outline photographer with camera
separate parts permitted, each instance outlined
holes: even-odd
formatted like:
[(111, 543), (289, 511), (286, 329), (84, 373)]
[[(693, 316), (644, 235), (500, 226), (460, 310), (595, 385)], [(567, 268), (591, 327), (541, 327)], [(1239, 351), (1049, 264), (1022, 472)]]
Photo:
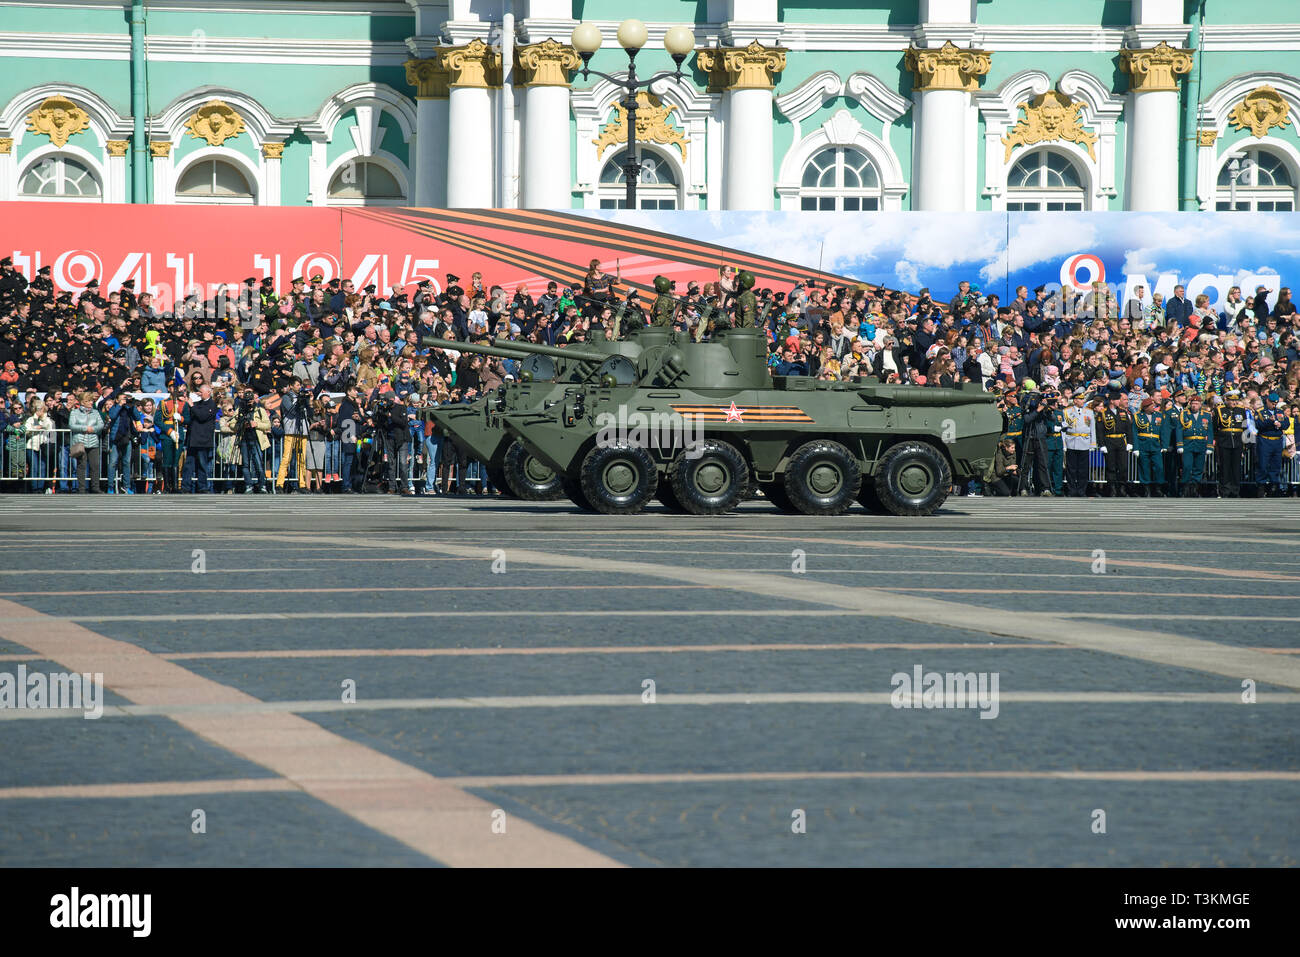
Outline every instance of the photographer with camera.
[(1051, 392), (1033, 391), (1034, 381), (1026, 379), (1024, 384), (1031, 389), (1024, 393), (1023, 418), (1023, 433), (1018, 490), (1020, 494), (1025, 495), (1036, 493), (1041, 496), (1053, 496), (1052, 486), (1048, 465), (1048, 441), (1053, 432), (1053, 414), (1057, 397)]
[(304, 391), (302, 379), (291, 376), (286, 390), (281, 395), (281, 411), (284, 433), (284, 441), (280, 464), (275, 485), (277, 491), (283, 492), (290, 462), (294, 463), (297, 491), (304, 492), (307, 482), (306, 459), (306, 446), (311, 414), (310, 403), (310, 394)]
[(244, 483), (244, 494), (265, 493), (267, 488), (264, 460), (264, 455), (270, 444), (271, 421), (265, 409), (258, 401), (255, 392), (247, 387), (240, 396), (236, 406), (235, 437), (240, 453)]

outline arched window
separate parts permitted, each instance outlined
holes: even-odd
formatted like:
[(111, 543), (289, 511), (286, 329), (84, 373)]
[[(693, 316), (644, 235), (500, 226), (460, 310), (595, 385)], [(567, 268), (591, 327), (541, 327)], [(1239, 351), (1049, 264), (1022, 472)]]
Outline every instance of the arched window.
[(232, 163), (218, 159), (203, 159), (193, 164), (186, 169), (176, 184), (175, 193), (177, 203), (253, 204), (254, 200), (253, 189), (243, 172)]
[(836, 146), (823, 149), (812, 156), (804, 168), (799, 193), (801, 210), (835, 210), (856, 211), (880, 209), (881, 186), (878, 172), (865, 153), (851, 147)]
[[(637, 206), (641, 209), (676, 209), (679, 205), (679, 185), (673, 166), (665, 159), (644, 148), (641, 152), (641, 170), (637, 185)], [(622, 165), (626, 160), (628, 151), (624, 147), (603, 164), (600, 180), (599, 195), (600, 209), (626, 209), (626, 181)]]
[(1085, 191), (1077, 168), (1071, 160), (1059, 153), (1049, 150), (1035, 150), (1020, 157), (1009, 173), (1007, 183), (1007, 211), (1064, 211), (1085, 209)]
[(353, 160), (343, 164), (334, 175), (328, 188), (328, 203), (338, 205), (399, 205), (406, 201), (405, 193), (396, 177), (379, 163), (362, 160)]
[(51, 155), (34, 164), (22, 178), (19, 187), (19, 196), (26, 198), (100, 199), (102, 195), (100, 184), (91, 170), (79, 160), (67, 156)]
[(1290, 171), (1280, 157), (1266, 150), (1249, 149), (1244, 151), (1244, 156), (1230, 157), (1220, 169), (1217, 184), (1216, 210), (1291, 211), (1295, 208), (1296, 186)]

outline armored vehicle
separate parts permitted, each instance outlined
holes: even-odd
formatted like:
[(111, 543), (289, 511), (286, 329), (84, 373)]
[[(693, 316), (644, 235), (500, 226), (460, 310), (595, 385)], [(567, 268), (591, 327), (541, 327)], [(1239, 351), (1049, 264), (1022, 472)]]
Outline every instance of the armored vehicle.
[(564, 497), (564, 479), (539, 460), (505, 430), (500, 417), (506, 412), (546, 408), (563, 397), (565, 390), (589, 381), (635, 382), (635, 359), (646, 346), (667, 344), (670, 336), (667, 330), (644, 326), (630, 330), (625, 341), (607, 339), (603, 329), (593, 330), (590, 344), (558, 348), (519, 340), (492, 345), (426, 338), (423, 344), (446, 349), (522, 360), (519, 379), (470, 403), (448, 404), (429, 409), (425, 412), (465, 454), (484, 463), (493, 486), (525, 500), (544, 500)]
[(672, 510), (715, 515), (737, 506), (755, 483), (778, 509), (812, 515), (839, 515), (858, 501), (871, 512), (926, 516), (941, 507), (953, 483), (982, 475), (992, 460), (1003, 423), (992, 397), (974, 384), (957, 389), (867, 384), (770, 375), (766, 335), (754, 328), (721, 329), (709, 343), (689, 342), (671, 333), (667, 341), (641, 349), (632, 375), (602, 375), (562, 388), (550, 407), (521, 408), (499, 415), (507, 430), (537, 459), (563, 477), (566, 492), (579, 506), (612, 515), (638, 512), (656, 495)]

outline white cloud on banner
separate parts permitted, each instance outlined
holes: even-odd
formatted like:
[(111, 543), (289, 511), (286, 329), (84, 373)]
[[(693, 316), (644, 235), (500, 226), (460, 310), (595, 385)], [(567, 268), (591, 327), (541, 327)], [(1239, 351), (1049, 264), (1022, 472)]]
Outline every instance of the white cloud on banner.
[[(824, 270), (914, 291), (929, 285), (938, 297), (965, 278), (989, 292), (1004, 282), (1054, 281), (1064, 261), (1079, 253), (1102, 257), (1110, 284), (1144, 280), (1149, 290), (1178, 281), (1213, 279), (1207, 290), (1221, 286), (1229, 275), (1244, 286), (1259, 276), (1278, 276), (1300, 283), (1300, 214), (1166, 213), (829, 213), (718, 211), (708, 212), (599, 211), (600, 217), (757, 253), (815, 269), (819, 262)], [(1248, 262), (1261, 264), (1254, 268), (1235, 265)]]

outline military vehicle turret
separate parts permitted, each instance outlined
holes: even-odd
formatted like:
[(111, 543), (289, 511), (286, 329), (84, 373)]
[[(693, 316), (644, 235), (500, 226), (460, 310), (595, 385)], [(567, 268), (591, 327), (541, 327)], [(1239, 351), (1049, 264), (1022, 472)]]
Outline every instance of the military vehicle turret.
[(506, 433), (499, 417), (504, 413), (526, 409), (542, 409), (563, 396), (565, 389), (592, 380), (629, 384), (635, 381), (635, 359), (645, 347), (667, 343), (669, 331), (646, 326), (629, 330), (628, 337), (620, 342), (606, 337), (603, 329), (593, 330), (591, 341), (581, 346), (554, 347), (523, 341), (488, 344), (426, 338), (423, 344), (455, 351), (522, 359), (518, 380), (472, 402), (443, 405), (427, 410), (427, 414), (466, 455), (483, 462), (493, 486), (526, 500), (545, 500), (565, 497), (564, 480)]
[(637, 513), (656, 494), (671, 508), (699, 515), (728, 511), (746, 498), (753, 481), (779, 509), (811, 515), (837, 515), (859, 502), (870, 511), (906, 515), (930, 515), (943, 504), (953, 483), (982, 475), (992, 459), (1003, 422), (991, 396), (977, 386), (949, 389), (855, 383), (770, 375), (766, 334), (755, 328), (720, 329), (709, 343), (688, 342), (676, 334), (639, 352), (633, 378), (602, 376), (562, 388), (550, 405), (501, 413), (500, 419), (529, 453), (564, 477), (567, 494), (580, 506), (611, 514)]

